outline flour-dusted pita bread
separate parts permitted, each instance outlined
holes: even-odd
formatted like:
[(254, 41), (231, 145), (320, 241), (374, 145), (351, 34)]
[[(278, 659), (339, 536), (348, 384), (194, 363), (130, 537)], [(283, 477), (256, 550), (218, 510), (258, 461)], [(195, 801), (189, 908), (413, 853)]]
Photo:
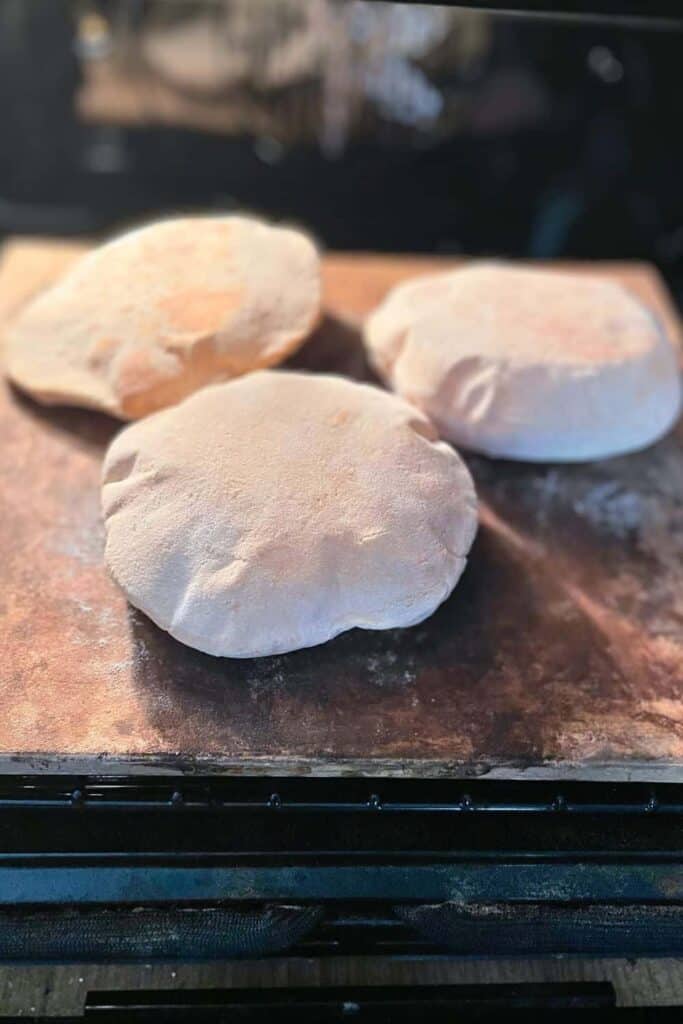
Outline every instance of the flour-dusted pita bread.
[(365, 338), (371, 361), (392, 388), (430, 416), (444, 437), (461, 446), (490, 455), (516, 459), (569, 461), (603, 458), (646, 447), (667, 432), (680, 414), (680, 382), (677, 352), (649, 310), (621, 286), (601, 278), (499, 264), (474, 264), (462, 270), (417, 279), (396, 287), (366, 322)]
[(74, 404), (99, 409), (123, 418), (136, 418), (177, 402), (203, 385), (281, 362), (307, 337), (318, 319), (320, 308), (320, 264), (314, 244), (299, 231), (274, 227), (244, 216), (182, 218), (153, 224), (120, 237), (88, 254), (59, 282), (24, 309), (7, 331), (6, 361), (9, 378), (40, 401), (50, 404)]
[(372, 629), (409, 626), (426, 618), (450, 593), (461, 575), (476, 529), (476, 499), (470, 475), (458, 455), (437, 437), (429, 421), (404, 401), (378, 389), (333, 376), (261, 371), (232, 382), (205, 388), (182, 403), (125, 428), (110, 445), (103, 468), (103, 509), (106, 528), (106, 562), (131, 602), (179, 640), (206, 653), (236, 657), (270, 655), (319, 644), (352, 627)]

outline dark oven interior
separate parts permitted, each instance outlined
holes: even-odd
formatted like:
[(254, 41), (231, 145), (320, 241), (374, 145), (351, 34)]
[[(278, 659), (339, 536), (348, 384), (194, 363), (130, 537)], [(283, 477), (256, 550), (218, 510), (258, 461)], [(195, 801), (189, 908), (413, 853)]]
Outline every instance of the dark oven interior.
[(107, 231), (161, 211), (194, 208), (246, 208), (305, 223), (328, 247), (541, 257), (650, 259), (659, 265), (675, 288), (680, 289), (683, 225), (680, 60), (682, 37), (671, 5), (565, 3), (562, 9), (626, 12), (631, 18), (547, 19), (492, 15), (479, 8), (320, 0), (166, 2), (162, 0), (5, 0), (0, 7), (0, 87), (3, 141), (0, 150), (0, 232), (74, 234)]

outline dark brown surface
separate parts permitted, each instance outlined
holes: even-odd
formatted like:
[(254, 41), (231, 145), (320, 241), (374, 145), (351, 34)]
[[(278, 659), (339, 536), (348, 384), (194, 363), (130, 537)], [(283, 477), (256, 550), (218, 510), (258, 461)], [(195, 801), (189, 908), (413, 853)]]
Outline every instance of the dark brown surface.
[[(85, 411), (44, 409), (4, 387), (0, 396), (0, 652), (0, 768), (104, 766), (182, 770), (201, 762), (209, 770), (434, 775), (480, 773), (649, 778), (683, 776), (683, 428), (643, 454), (582, 466), (526, 465), (470, 458), (482, 502), (481, 528), (466, 573), (453, 595), (430, 620), (412, 629), (381, 632), (353, 631), (323, 646), (280, 657), (242, 661), (212, 658), (183, 647), (130, 607), (103, 569), (98, 477), (102, 454), (118, 423)], [(367, 375), (355, 322), (397, 278), (431, 268), (435, 261), (336, 256), (326, 263), (328, 317), (317, 335), (293, 361), (299, 365)], [(664, 316), (672, 317), (657, 281), (648, 268), (608, 268), (659, 304)]]

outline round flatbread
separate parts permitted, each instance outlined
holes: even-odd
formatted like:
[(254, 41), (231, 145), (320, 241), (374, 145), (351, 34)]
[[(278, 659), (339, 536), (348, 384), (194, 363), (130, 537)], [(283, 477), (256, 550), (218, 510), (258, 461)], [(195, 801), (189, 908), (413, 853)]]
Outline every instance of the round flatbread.
[(281, 653), (319, 644), (352, 627), (380, 629), (413, 625), (431, 614), (453, 589), (463, 570), (477, 526), (476, 499), (471, 477), (458, 455), (437, 437), (428, 420), (402, 400), (373, 387), (331, 376), (261, 371), (234, 382), (208, 387), (176, 406), (124, 429), (111, 444), (103, 468), (103, 508), (106, 530), (106, 563), (132, 603), (183, 643), (213, 655), (251, 657)]
[(46, 404), (73, 404), (102, 410), (126, 419), (137, 418), (181, 400), (201, 386), (281, 362), (306, 339), (318, 320), (321, 300), (320, 261), (313, 243), (300, 231), (274, 227), (249, 217), (187, 217), (153, 224), (120, 237), (88, 254), (52, 288), (41, 295), (22, 311), (7, 331), (6, 369), (13, 382)]
[(395, 288), (366, 322), (365, 341), (372, 363), (390, 387), (428, 414), (443, 436), (459, 446), (494, 456), (525, 460), (573, 461), (603, 458), (644, 448), (668, 431), (679, 415), (681, 394), (677, 352), (650, 311), (620, 285), (601, 278), (495, 264), (475, 264), (461, 270), (413, 280)]

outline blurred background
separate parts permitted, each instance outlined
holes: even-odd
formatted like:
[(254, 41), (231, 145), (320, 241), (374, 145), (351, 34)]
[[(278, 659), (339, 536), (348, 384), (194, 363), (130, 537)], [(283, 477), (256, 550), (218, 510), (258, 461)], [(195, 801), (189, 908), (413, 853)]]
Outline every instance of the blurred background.
[(246, 209), (304, 224), (326, 245), (335, 248), (579, 258), (631, 257), (654, 260), (683, 299), (683, 154), (681, 80), (683, 33), (670, 29), (531, 20), (448, 7), (335, 0), (0, 0), (0, 236), (19, 233), (71, 235), (109, 232), (156, 213), (197, 208)]

